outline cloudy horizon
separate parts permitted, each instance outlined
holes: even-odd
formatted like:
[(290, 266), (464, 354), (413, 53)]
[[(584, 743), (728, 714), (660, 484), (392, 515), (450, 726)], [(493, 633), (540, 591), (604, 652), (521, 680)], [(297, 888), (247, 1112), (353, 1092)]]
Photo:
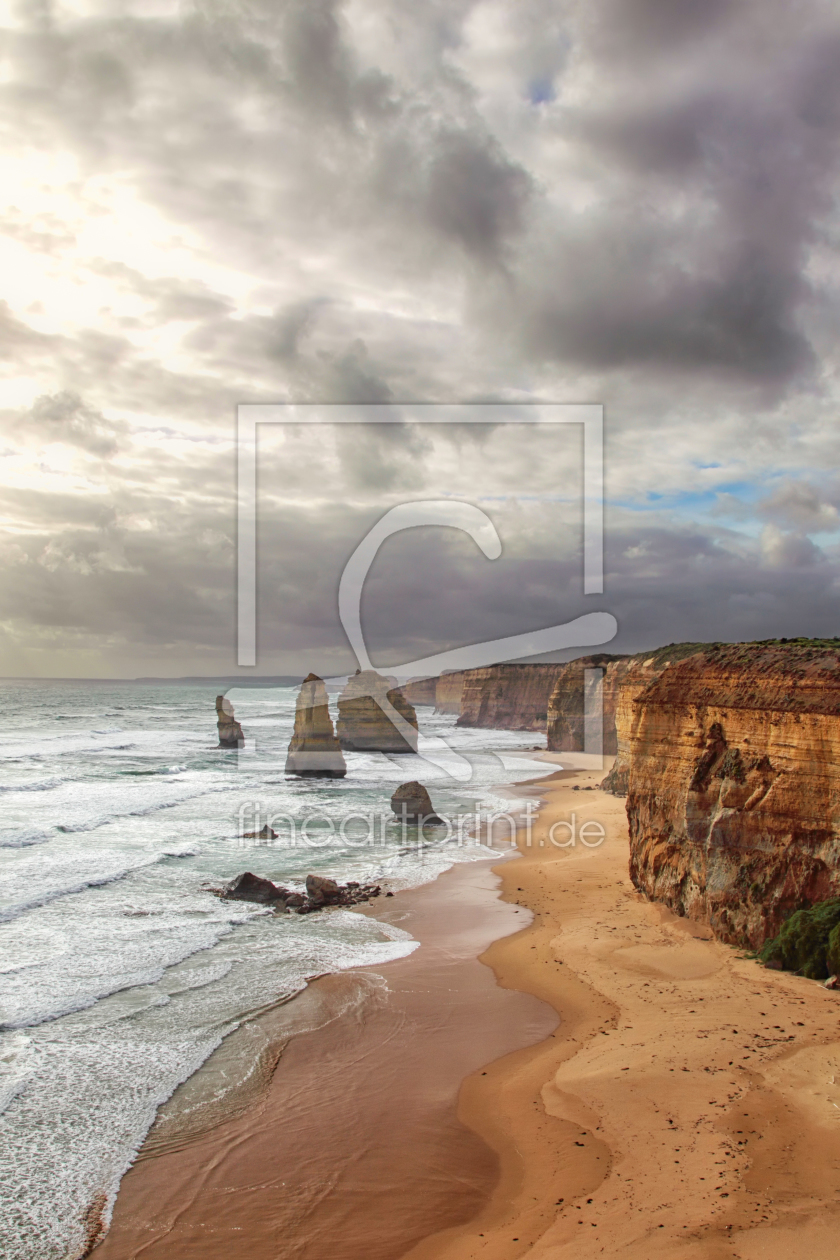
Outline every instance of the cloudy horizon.
[[(345, 673), (356, 666), (336, 613), (340, 566), (385, 509), (407, 499), (461, 498), (485, 509), (503, 540), (503, 556), (489, 563), (468, 539), (431, 526), (386, 543), (365, 586), (364, 618), (373, 660), (385, 670), (427, 653), (552, 625), (597, 608), (615, 614), (620, 632), (604, 651), (634, 651), (682, 640), (731, 640), (840, 634), (840, 479), (838, 475), (838, 146), (840, 115), (840, 17), (820, 0), (792, 9), (776, 0), (503, 0), (398, 5), (391, 0), (76, 0), (1, 4), (3, 179), (0, 413), (3, 505), (0, 676), (93, 677), (236, 675), (236, 406), (244, 401), (391, 404), (394, 424), (279, 429), (260, 438), (259, 674)], [(603, 597), (581, 595), (580, 435), (531, 434), (508, 424), (429, 429), (406, 421), (405, 403), (601, 403), (605, 406), (606, 573)]]

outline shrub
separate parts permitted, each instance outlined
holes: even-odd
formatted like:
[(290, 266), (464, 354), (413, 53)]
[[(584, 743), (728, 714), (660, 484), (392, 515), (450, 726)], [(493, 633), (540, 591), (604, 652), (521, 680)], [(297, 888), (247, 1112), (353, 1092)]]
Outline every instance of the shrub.
[(795, 912), (784, 923), (778, 936), (766, 942), (757, 956), (762, 963), (779, 961), (784, 969), (796, 972), (810, 979), (825, 979), (828, 975), (840, 973), (840, 898), (835, 898)]

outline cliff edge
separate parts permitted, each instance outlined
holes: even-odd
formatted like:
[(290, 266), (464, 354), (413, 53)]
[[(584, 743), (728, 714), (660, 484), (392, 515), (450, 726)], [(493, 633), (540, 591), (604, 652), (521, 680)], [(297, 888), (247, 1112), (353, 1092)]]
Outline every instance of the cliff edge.
[(637, 888), (652, 899), (664, 902), (681, 915), (707, 921), (721, 940), (755, 948), (777, 933), (785, 919), (797, 909), (840, 895), (840, 641), (803, 640), (710, 646), (668, 666), (626, 705), (627, 805), (631, 851), (630, 875)]

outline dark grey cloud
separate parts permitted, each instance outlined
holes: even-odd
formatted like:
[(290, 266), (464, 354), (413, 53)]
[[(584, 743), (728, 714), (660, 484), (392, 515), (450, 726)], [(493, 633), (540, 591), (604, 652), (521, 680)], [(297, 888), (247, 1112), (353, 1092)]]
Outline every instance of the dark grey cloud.
[(611, 0), (602, 10), (602, 38), (606, 46), (625, 57), (629, 51), (639, 58), (668, 52), (673, 55), (689, 41), (695, 41), (729, 21), (737, 20), (744, 10), (743, 0)]
[(429, 220), (433, 226), (458, 243), (481, 261), (492, 262), (499, 259), (507, 240), (521, 230), (528, 197), (531, 191), (531, 180), (522, 168), (508, 159), (498, 145), (494, 145), (485, 138), (455, 133), (438, 136), (430, 163), (427, 194)]
[[(608, 4), (435, 2), (409, 10), (383, 0), (359, 10), (338, 0), (224, 0), (166, 11), (103, 1), (68, 19), (59, 8), (21, 8), (6, 38), (12, 70), (0, 88), (0, 120), (23, 173), (40, 170), (48, 184), (17, 193), (5, 220), (12, 239), (37, 262), (0, 309), (4, 381), (27, 374), (5, 404), (4, 450), (62, 443), (88, 493), (58, 488), (59, 464), (3, 499), (15, 527), (6, 538), (6, 619), (36, 638), (39, 626), (105, 645), (126, 673), (133, 653), (172, 652), (187, 673), (192, 650), (218, 668), (231, 662), (235, 528), (233, 425), (237, 401), (294, 399), (393, 405), (394, 425), (343, 432), (321, 451), (292, 435), (262, 469), (267, 547), (260, 618), (265, 650), (275, 658), (316, 648), (331, 669), (347, 657), (335, 616), (335, 575), (364, 530), (395, 498), (468, 494), (452, 470), (476, 468), (469, 495), (496, 494), (483, 453), (510, 472), (509, 497), (570, 487), (569, 452), (501, 444), (490, 426), (454, 436), (450, 450), (400, 422), (400, 401), (532, 396), (607, 402), (609, 490), (623, 505), (656, 494), (718, 493), (719, 512), (613, 512), (608, 537), (609, 582), (603, 603), (619, 617), (624, 648), (672, 640), (837, 630), (838, 558), (828, 545), (840, 499), (822, 474), (836, 456), (836, 205), (840, 95), (840, 19), (820, 0), (793, 9), (777, 0), (609, 0)], [(420, 531), (384, 549), (364, 596), (375, 648), (386, 662), (563, 619), (593, 606), (579, 594), (580, 555), (573, 514), (558, 525), (547, 508), (543, 523), (529, 517), (499, 563), (490, 566), (465, 544)]]
[(825, 532), (834, 533), (840, 526), (840, 516), (837, 505), (840, 501), (840, 487), (834, 486), (827, 490), (803, 481), (787, 479), (770, 493), (757, 504), (758, 513), (765, 519), (784, 528), (801, 532), (805, 534)]
[(36, 400), (24, 421), (27, 430), (48, 442), (60, 442), (76, 446), (95, 455), (104, 456), (114, 454), (118, 448), (118, 435), (125, 432), (125, 425), (108, 420), (99, 412), (85, 403), (79, 395), (68, 390), (55, 395), (41, 397)]

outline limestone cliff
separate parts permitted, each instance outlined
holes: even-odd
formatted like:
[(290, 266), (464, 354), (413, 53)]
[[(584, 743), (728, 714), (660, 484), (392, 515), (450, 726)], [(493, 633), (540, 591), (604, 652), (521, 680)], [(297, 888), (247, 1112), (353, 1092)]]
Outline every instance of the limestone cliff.
[(708, 921), (721, 940), (757, 947), (778, 932), (783, 921), (795, 910), (840, 894), (840, 641), (712, 645), (668, 667), (631, 702), (626, 734), (629, 759), (627, 810), (630, 832), (632, 880), (641, 891), (688, 917)]
[[(607, 667), (604, 682), (605, 741), (604, 754), (615, 752), (615, 762), (601, 787), (619, 796), (626, 796), (628, 790), (630, 758), (630, 734), (636, 697), (672, 664), (708, 648), (710, 644), (683, 642), (624, 658)], [(609, 748), (606, 733), (610, 734)]]
[(359, 671), (349, 679), (338, 700), (338, 737), (342, 748), (359, 751), (377, 751), (393, 753), (417, 752), (418, 728), (416, 713), (393, 682), (373, 670)]
[(412, 706), (423, 705), (436, 705), (436, 692), (438, 679), (434, 677), (413, 679), (400, 686), (400, 690), (405, 700)]
[(600, 676), (601, 698), (603, 713), (603, 732), (602, 753), (612, 756), (616, 751), (615, 713), (620, 682), (632, 658), (602, 653), (576, 659), (564, 665), (556, 678), (549, 700), (547, 711), (547, 746), (550, 751), (580, 751), (584, 749), (584, 695), (587, 669), (596, 669), (603, 671)]
[(241, 725), (235, 718), (233, 706), (225, 696), (220, 695), (216, 697), (217, 724), (219, 739), (219, 748), (239, 748), (244, 746), (244, 737)]
[(437, 679), (435, 695), (435, 713), (440, 714), (451, 714), (460, 715), (465, 676), (463, 671), (450, 671), (443, 674)]
[(544, 732), (546, 725), (549, 699), (556, 679), (566, 666), (561, 663), (537, 663), (533, 664), (502, 664), (465, 671), (460, 714), (457, 725), (461, 726)]
[(346, 776), (346, 763), (333, 727), (325, 684), (319, 676), (310, 673), (302, 684), (297, 698), (294, 731), (288, 750), (285, 766), (285, 773), (308, 777), (340, 778)]

